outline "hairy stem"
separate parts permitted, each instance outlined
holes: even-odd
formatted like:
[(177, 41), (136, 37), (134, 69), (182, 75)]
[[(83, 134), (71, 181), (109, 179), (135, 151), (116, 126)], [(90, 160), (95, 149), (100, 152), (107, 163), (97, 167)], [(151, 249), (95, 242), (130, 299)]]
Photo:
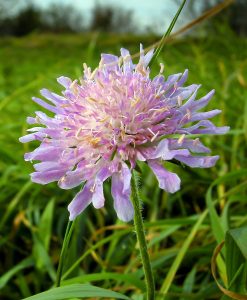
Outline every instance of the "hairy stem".
[(132, 200), (134, 207), (134, 224), (137, 237), (137, 240), (139, 244), (139, 248), (143, 267), (145, 276), (146, 288), (147, 296), (147, 300), (154, 300), (155, 288), (153, 275), (150, 260), (148, 252), (147, 247), (145, 236), (142, 216), (141, 209), (141, 203), (138, 189), (137, 178), (135, 172), (137, 171), (133, 170), (132, 175), (131, 183), (132, 191)]

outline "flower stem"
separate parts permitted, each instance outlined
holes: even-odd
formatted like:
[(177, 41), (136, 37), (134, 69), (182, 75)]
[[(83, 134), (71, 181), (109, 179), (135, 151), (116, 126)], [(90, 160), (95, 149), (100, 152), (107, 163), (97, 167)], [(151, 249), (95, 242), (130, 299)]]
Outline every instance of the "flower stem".
[(69, 242), (70, 240), (74, 225), (74, 222), (69, 221), (67, 225), (61, 252), (58, 266), (56, 280), (56, 287), (59, 287), (61, 282), (62, 273), (63, 269), (65, 256), (68, 249)]
[(145, 236), (142, 216), (141, 209), (141, 202), (139, 194), (137, 180), (135, 172), (137, 171), (133, 170), (132, 175), (131, 184), (132, 192), (132, 196), (131, 196), (134, 207), (134, 224), (139, 245), (140, 252), (145, 276), (146, 288), (147, 296), (146, 300), (154, 300), (154, 295), (155, 291), (154, 280), (151, 265), (146, 242)]

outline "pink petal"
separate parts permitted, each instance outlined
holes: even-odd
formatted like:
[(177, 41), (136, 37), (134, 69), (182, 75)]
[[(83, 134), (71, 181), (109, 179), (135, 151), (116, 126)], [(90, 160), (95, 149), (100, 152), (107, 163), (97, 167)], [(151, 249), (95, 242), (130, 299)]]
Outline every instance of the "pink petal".
[(102, 208), (104, 205), (105, 200), (103, 190), (103, 183), (106, 179), (110, 177), (112, 173), (110, 171), (108, 167), (103, 167), (98, 173), (95, 179), (94, 188), (94, 192), (92, 198), (92, 202), (94, 207), (98, 209), (98, 208)]
[(127, 192), (130, 188), (131, 176), (131, 172), (126, 163), (122, 163), (122, 168), (121, 173), (122, 171), (123, 185), (123, 193)]
[[(129, 184), (128, 189), (123, 192), (124, 186), (124, 179), (122, 175), (122, 172), (117, 172), (112, 175), (112, 183), (111, 190), (114, 201), (114, 208), (116, 212), (119, 219), (123, 221), (127, 222), (133, 219), (134, 213), (133, 205), (132, 204), (130, 200), (130, 186)], [(125, 183), (125, 188), (127, 188), (127, 183)]]
[(63, 189), (70, 189), (75, 187), (79, 185), (83, 182), (87, 180), (92, 177), (94, 172), (93, 168), (85, 168), (85, 166), (87, 163), (83, 161), (81, 161), (77, 166), (77, 167), (75, 170), (66, 172), (65, 176), (60, 179), (58, 183), (59, 187)]
[(101, 56), (101, 60), (104, 65), (104, 67), (108, 70), (115, 71), (119, 69), (118, 62), (119, 62), (119, 58), (117, 56), (110, 54), (102, 54)]
[(69, 203), (68, 209), (70, 214), (69, 218), (71, 221), (75, 219), (78, 215), (84, 211), (87, 206), (91, 203), (92, 199), (92, 187), (93, 183), (92, 181), (88, 181), (80, 192), (76, 194), (76, 195), (70, 204)]
[(200, 139), (193, 139), (195, 140), (185, 138), (184, 140), (180, 141), (178, 140), (180, 139), (169, 139), (169, 145), (170, 149), (178, 149), (185, 148), (195, 153), (207, 153), (211, 152), (211, 150), (203, 145), (199, 140)]
[(42, 132), (36, 132), (34, 133), (33, 133), (20, 137), (19, 140), (21, 143), (25, 143), (36, 140), (40, 140), (41, 141), (45, 136), (46, 138), (46, 134)]
[(169, 142), (167, 139), (163, 139), (158, 145), (154, 154), (154, 157), (152, 158), (159, 158), (159, 157), (163, 159), (164, 160), (170, 160), (174, 158), (178, 154), (186, 156), (190, 154), (188, 150), (187, 149), (171, 150), (168, 148)]
[(196, 114), (192, 115), (191, 119), (189, 119), (189, 122), (192, 122), (202, 120), (208, 119), (213, 117), (219, 114), (220, 112), (221, 114), (221, 110), (216, 109), (211, 111), (206, 112), (194, 113)]
[(85, 181), (84, 175), (83, 173), (79, 173), (75, 171), (69, 171), (59, 180), (58, 185), (60, 188), (65, 189), (71, 189), (79, 185), (83, 182)]
[(54, 106), (47, 103), (39, 98), (35, 97), (33, 97), (32, 100), (41, 106), (50, 111), (56, 114), (62, 113), (61, 112), (61, 110)]
[(72, 83), (72, 80), (69, 78), (64, 76), (60, 76), (62, 77), (57, 78), (58, 83), (62, 85), (63, 86), (68, 89)]
[(150, 167), (153, 171), (159, 183), (159, 187), (165, 190), (170, 193), (173, 193), (179, 190), (180, 188), (180, 179), (177, 175), (177, 174), (167, 171), (160, 163), (154, 160), (149, 160), (148, 163)]
[(43, 184), (45, 184), (59, 180), (65, 173), (67, 171), (62, 169), (63, 170), (52, 170), (44, 172), (35, 172), (31, 173), (31, 180), (36, 183)]
[(204, 107), (208, 104), (215, 92), (215, 90), (213, 90), (208, 93), (208, 94), (204, 96), (200, 99), (194, 102), (191, 108), (194, 110), (198, 110)]
[(63, 163), (54, 161), (43, 161), (45, 162), (37, 163), (33, 165), (36, 171), (39, 172), (44, 172), (52, 170), (57, 170), (66, 169), (67, 166)]
[(156, 146), (158, 147), (149, 149), (147, 148), (142, 151), (146, 151), (143, 153), (146, 158), (149, 159), (154, 159), (161, 158), (164, 160), (169, 160), (173, 159), (176, 155), (182, 155), (187, 156), (190, 154), (189, 150), (185, 149), (171, 150), (169, 148), (169, 141), (168, 139), (164, 139)]
[(95, 208), (98, 209), (103, 207), (105, 202), (104, 194), (103, 189), (103, 182), (98, 182), (98, 180), (95, 184), (95, 187), (94, 192), (92, 198), (92, 203)]
[(129, 51), (123, 48), (120, 49), (121, 55), (123, 58), (123, 70), (125, 74), (132, 72), (134, 67)]
[(177, 84), (178, 86), (182, 86), (186, 81), (188, 77), (188, 69), (185, 69), (184, 73), (182, 75), (178, 81)]
[(177, 157), (176, 155), (176, 159), (187, 165), (191, 167), (206, 168), (213, 167), (218, 159), (219, 159), (219, 157), (218, 155), (214, 156), (192, 156), (186, 157), (178, 155)]
[(24, 157), (26, 161), (36, 160), (40, 160), (51, 161), (58, 160), (60, 155), (62, 151), (61, 148), (50, 146), (47, 144), (44, 143), (42, 144), (32, 152), (26, 153)]
[(56, 105), (62, 103), (62, 104), (67, 102), (67, 100), (63, 97), (61, 97), (61, 96), (54, 93), (53, 93), (47, 89), (44, 89), (40, 90), (41, 95)]

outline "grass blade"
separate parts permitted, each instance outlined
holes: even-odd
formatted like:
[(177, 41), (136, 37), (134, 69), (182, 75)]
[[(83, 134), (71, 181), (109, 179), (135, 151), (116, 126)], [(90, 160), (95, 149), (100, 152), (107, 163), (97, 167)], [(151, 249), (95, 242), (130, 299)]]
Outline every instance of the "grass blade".
[(0, 278), (0, 289), (4, 287), (11, 278), (17, 273), (22, 270), (34, 265), (34, 259), (31, 257), (29, 257), (23, 260), (18, 264), (11, 269), (3, 275)]
[(143, 281), (139, 279), (137, 274), (124, 274), (116, 273), (106, 272), (104, 273), (87, 274), (80, 276), (76, 277), (66, 280), (62, 282), (62, 285), (66, 285), (76, 283), (82, 283), (95, 281), (110, 280), (116, 280), (121, 281), (125, 283), (131, 284), (135, 286), (144, 292), (145, 290), (145, 285)]
[(161, 287), (160, 292), (162, 294), (166, 294), (168, 291), (174, 278), (179, 267), (185, 255), (188, 250), (191, 243), (195, 237), (196, 234), (201, 225), (206, 217), (208, 213), (208, 210), (205, 210), (200, 216), (199, 218), (193, 227), (190, 233), (184, 242), (170, 269), (169, 270), (167, 275)]
[(247, 242), (246, 238), (247, 234), (247, 227), (240, 228), (234, 229), (228, 231), (226, 235), (225, 248), (226, 246), (226, 260), (227, 274), (229, 286), (230, 289), (236, 292), (243, 293), (247, 293), (247, 271), (246, 273), (247, 267)]
[(58, 300), (76, 298), (87, 298), (92, 297), (107, 298), (124, 299), (129, 300), (130, 298), (119, 293), (112, 291), (100, 288), (86, 284), (75, 284), (71, 285), (55, 288), (35, 295), (21, 300)]

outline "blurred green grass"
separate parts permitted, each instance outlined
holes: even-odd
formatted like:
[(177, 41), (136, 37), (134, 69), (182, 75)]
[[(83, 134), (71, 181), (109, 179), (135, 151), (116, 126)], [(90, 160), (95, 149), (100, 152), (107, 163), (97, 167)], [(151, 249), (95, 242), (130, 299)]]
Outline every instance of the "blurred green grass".
[[(157, 290), (169, 291), (167, 299), (220, 299), (220, 293), (210, 274), (210, 261), (214, 247), (226, 230), (247, 224), (246, 211), (246, 150), (247, 126), (247, 39), (235, 37), (231, 32), (226, 31), (224, 36), (210, 36), (203, 38), (186, 38), (174, 41), (166, 45), (156, 64), (154, 73), (159, 70), (158, 62), (164, 62), (166, 76), (172, 73), (179, 73), (188, 67), (189, 71), (188, 83), (202, 83), (200, 96), (215, 88), (216, 93), (208, 108), (222, 108), (222, 114), (213, 121), (218, 125), (230, 125), (232, 130), (225, 136), (207, 136), (203, 139), (206, 145), (212, 149), (213, 154), (218, 154), (222, 157), (214, 168), (205, 170), (184, 168), (180, 166), (172, 166), (182, 179), (182, 190), (174, 195), (168, 195), (159, 189), (156, 181), (145, 165), (142, 166), (143, 174), (140, 184), (142, 188), (143, 209), (151, 258), (157, 284)], [(62, 75), (77, 78), (81, 76), (83, 61), (93, 67), (97, 66), (102, 52), (118, 54), (120, 47), (126, 47), (133, 53), (138, 52), (140, 42), (147, 46), (156, 41), (154, 37), (108, 35), (104, 34), (70, 35), (33, 35), (19, 39), (3, 37), (0, 41), (0, 157), (0, 209), (1, 213), (0, 224), (0, 299), (19, 299), (49, 288), (54, 280), (55, 273), (68, 216), (66, 208), (76, 191), (62, 191), (54, 184), (43, 186), (30, 183), (29, 174), (32, 170), (32, 165), (23, 161), (23, 154), (34, 148), (36, 143), (22, 144), (17, 139), (24, 134), (27, 128), (26, 117), (34, 114), (34, 110), (41, 110), (30, 98), (38, 95), (40, 89), (45, 87), (55, 91), (60, 91), (55, 79)], [(73, 268), (66, 279), (70, 278), (70, 282), (89, 282), (130, 295), (141, 294), (143, 287), (138, 280), (143, 278), (136, 242), (132, 227), (118, 221), (113, 210), (109, 187), (105, 185), (106, 207), (99, 211), (90, 207), (78, 218), (66, 265), (68, 270), (82, 254), (83, 261)], [(226, 276), (223, 263), (219, 262), (220, 274), (223, 282)], [(117, 273), (132, 273), (130, 277), (113, 275)], [(216, 211), (213, 207), (212, 201), (216, 201)], [(210, 186), (215, 180), (215, 186)]]

